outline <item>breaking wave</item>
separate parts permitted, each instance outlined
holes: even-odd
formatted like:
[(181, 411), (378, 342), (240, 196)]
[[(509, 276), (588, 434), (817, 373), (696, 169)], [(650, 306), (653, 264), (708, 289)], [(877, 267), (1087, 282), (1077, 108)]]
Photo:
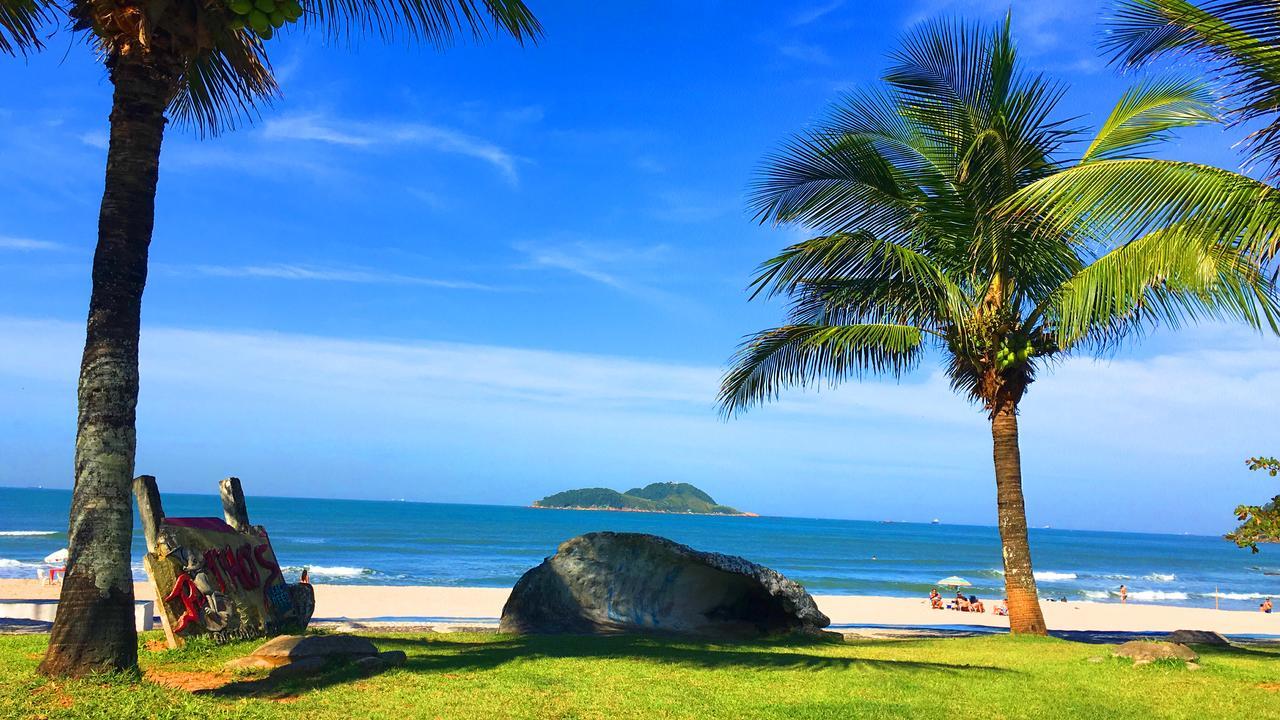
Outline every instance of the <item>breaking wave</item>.
[(61, 534), (57, 531), (37, 530), (8, 530), (6, 531), (0, 531), (0, 536), (18, 537), (25, 536), (48, 536)]
[(1200, 597), (1216, 597), (1221, 599), (1240, 600), (1247, 600), (1262, 599), (1273, 596), (1259, 593), (1212, 592), (1214, 593), (1201, 593)]
[(1176, 578), (1175, 574), (1152, 573), (1144, 576), (1144, 579), (1159, 582), (1173, 582)]
[(1165, 591), (1143, 590), (1141, 591), (1129, 591), (1128, 598), (1134, 600), (1169, 601), (1188, 600), (1188, 594), (1180, 591)]
[[(372, 569), (356, 567), (340, 566), (307, 566), (310, 576), (339, 577), (357, 577), (375, 574)], [(300, 573), (303, 567), (287, 567), (283, 570), (296, 573)]]
[(1036, 580), (1049, 582), (1054, 581), (1061, 581), (1074, 580), (1078, 578), (1077, 573), (1049, 571), (1034, 571), (1033, 575)]

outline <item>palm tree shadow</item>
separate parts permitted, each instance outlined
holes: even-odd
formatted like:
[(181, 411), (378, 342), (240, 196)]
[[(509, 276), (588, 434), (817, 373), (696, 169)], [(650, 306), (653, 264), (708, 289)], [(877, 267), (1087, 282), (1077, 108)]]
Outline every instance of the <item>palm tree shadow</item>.
[(492, 669), (511, 662), (561, 658), (628, 659), (709, 669), (733, 668), (771, 670), (817, 670), (859, 667), (908, 672), (1008, 672), (1004, 668), (918, 661), (876, 659), (837, 656), (804, 651), (832, 647), (833, 642), (806, 638), (732, 643), (701, 642), (644, 635), (618, 635), (610, 636), (522, 636), (496, 642), (480, 644), (437, 639), (399, 638), (381, 640), (388, 648), (414, 651), (405, 667), (413, 672), (439, 672)]
[[(520, 636), (492, 642), (471, 642), (437, 638), (372, 637), (381, 650), (404, 650), (410, 657), (400, 670), (417, 674), (433, 674), (492, 670), (510, 663), (552, 659), (583, 658), (606, 660), (636, 660), (704, 669), (785, 670), (811, 671), (858, 668), (903, 673), (1007, 673), (1015, 671), (1000, 667), (903, 660), (845, 657), (811, 652), (841, 644), (807, 638), (731, 643), (701, 642), (657, 636), (635, 635), (607, 636)], [(221, 697), (284, 698), (369, 677), (349, 663), (334, 662), (319, 674), (304, 678), (273, 679), (269, 677), (239, 681), (199, 693)]]

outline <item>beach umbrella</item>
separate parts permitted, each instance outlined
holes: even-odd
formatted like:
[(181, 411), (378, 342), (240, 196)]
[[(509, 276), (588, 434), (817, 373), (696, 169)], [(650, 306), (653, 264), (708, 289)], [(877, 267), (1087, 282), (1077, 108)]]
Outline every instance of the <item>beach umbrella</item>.
[(971, 586), (971, 583), (964, 579), (957, 576), (949, 576), (949, 577), (942, 579), (937, 582), (938, 585), (949, 586), (954, 588), (958, 588), (962, 586), (967, 587)]
[(61, 564), (67, 561), (69, 552), (67, 548), (63, 548), (45, 557), (43, 562), (50, 564)]

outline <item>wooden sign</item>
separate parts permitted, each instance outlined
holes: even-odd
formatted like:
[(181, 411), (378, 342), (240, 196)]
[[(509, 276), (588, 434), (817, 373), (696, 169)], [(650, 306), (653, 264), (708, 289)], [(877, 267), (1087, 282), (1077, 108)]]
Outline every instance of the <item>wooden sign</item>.
[(133, 484), (148, 550), (143, 564), (154, 587), (168, 646), (177, 647), (190, 637), (206, 637), (216, 642), (273, 636), (285, 632), (301, 632), (308, 623), (315, 605), (311, 586), (286, 584), (265, 528), (249, 524), (242, 490), (238, 478), (224, 479), (220, 484), (225, 517), (167, 518), (162, 512), (159, 494), (153, 476), (138, 477)]

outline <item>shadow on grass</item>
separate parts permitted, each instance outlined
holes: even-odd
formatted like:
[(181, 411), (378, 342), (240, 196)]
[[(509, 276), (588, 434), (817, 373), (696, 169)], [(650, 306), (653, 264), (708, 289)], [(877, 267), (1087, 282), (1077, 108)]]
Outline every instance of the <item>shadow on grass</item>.
[[(491, 670), (513, 662), (566, 659), (635, 660), (704, 669), (779, 670), (818, 670), (860, 668), (903, 673), (1002, 673), (1015, 672), (1004, 668), (917, 661), (847, 657), (812, 652), (819, 649), (849, 647), (841, 643), (807, 639), (714, 644), (658, 637), (625, 635), (619, 636), (524, 636), (485, 642), (458, 641), (441, 638), (372, 637), (381, 650), (404, 650), (410, 656), (400, 670), (418, 675)], [(304, 678), (273, 679), (267, 678), (239, 681), (201, 693), (215, 696), (280, 698), (354, 681), (369, 676), (348, 663), (335, 663), (318, 674)]]

